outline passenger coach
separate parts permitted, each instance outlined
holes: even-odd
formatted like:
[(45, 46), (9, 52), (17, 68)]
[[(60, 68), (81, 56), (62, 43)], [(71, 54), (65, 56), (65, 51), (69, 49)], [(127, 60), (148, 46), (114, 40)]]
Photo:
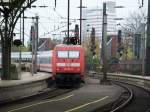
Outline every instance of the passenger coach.
[(85, 65), (84, 64), (84, 52), (83, 48), (79, 45), (65, 45), (61, 44), (63, 45), (58, 45), (54, 48), (53, 52), (52, 61), (52, 70), (54, 78), (56, 82), (56, 84), (78, 84), (76, 85), (80, 84), (80, 82), (84, 80)]

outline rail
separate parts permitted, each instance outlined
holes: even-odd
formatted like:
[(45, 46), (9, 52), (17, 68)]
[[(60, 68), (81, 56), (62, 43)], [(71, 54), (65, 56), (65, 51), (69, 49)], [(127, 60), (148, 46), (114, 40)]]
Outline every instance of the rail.
[(131, 89), (124, 85), (118, 83), (114, 83), (122, 87), (128, 91), (129, 95), (129, 97), (124, 101), (126, 102), (124, 102), (120, 105), (109, 112), (117, 112), (118, 111), (130, 102), (133, 98), (133, 93)]
[[(121, 74), (113, 73), (108, 73), (107, 78), (110, 79), (118, 81), (122, 81), (127, 82), (134, 85), (137, 85), (149, 91), (150, 91), (150, 76), (145, 76), (135, 75), (120, 73)], [(102, 73), (98, 73), (93, 71), (87, 74), (90, 74), (91, 77), (99, 78), (102, 77)]]
[[(133, 93), (131, 89), (124, 85), (126, 85), (126, 84), (135, 86), (135, 87), (143, 89), (146, 93), (150, 93), (150, 77), (148, 76), (131, 75), (127, 74), (122, 74), (124, 73), (118, 74), (112, 73), (108, 73), (107, 77), (109, 78), (107, 79), (112, 81), (110, 82), (116, 82), (114, 83), (122, 87), (126, 90), (128, 91), (125, 93), (129, 93), (127, 95), (122, 94), (120, 98), (116, 101), (115, 106), (114, 103), (112, 105), (114, 106), (110, 107), (109, 106), (110, 104), (105, 106), (104, 108), (107, 107), (105, 108), (109, 107), (110, 109), (111, 111), (109, 112), (115, 112), (119, 111), (123, 108), (128, 104), (130, 103), (130, 102), (133, 98)], [(101, 78), (102, 77), (102, 73), (91, 72), (89, 73), (91, 77), (97, 78)], [(127, 96), (124, 101), (120, 100), (121, 99), (125, 99), (121, 97), (124, 96), (126, 97)], [(122, 84), (117, 84), (119, 83), (124, 83)], [(119, 102), (122, 101), (122, 103)], [(147, 110), (145, 111), (147, 112)], [(121, 104), (118, 104), (119, 103)]]

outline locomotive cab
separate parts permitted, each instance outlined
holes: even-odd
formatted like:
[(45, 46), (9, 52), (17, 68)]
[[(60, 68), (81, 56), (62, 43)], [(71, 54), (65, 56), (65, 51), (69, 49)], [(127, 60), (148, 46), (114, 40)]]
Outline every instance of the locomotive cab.
[(77, 45), (62, 45), (60, 46), (56, 46), (53, 52), (53, 75), (55, 80), (57, 84), (69, 84), (67, 85), (74, 84), (79, 84), (84, 78), (84, 55), (83, 48), (81, 46)]

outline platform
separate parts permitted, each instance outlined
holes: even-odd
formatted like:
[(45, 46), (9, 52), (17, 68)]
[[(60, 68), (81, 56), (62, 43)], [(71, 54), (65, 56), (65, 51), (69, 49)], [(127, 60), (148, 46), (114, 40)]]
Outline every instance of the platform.
[(22, 72), (21, 75), (21, 79), (19, 80), (1, 80), (0, 78), (0, 87), (6, 87), (19, 85), (23, 84), (27, 84), (33, 82), (43, 80), (48, 78), (52, 76), (50, 73), (47, 73), (39, 72), (36, 74), (32, 74), (29, 72)]
[(99, 108), (104, 106), (117, 100), (124, 90), (124, 89), (118, 86), (114, 85), (101, 85), (99, 84), (99, 80), (97, 79), (86, 78), (86, 84), (84, 85), (80, 88), (76, 89), (73, 91), (66, 94), (55, 97), (50, 99), (48, 98), (43, 100), (43, 99), (36, 101), (30, 102), (30, 105), (29, 102), (24, 103), (17, 106), (6, 108), (1, 108), (0, 111), (7, 112), (33, 112), (38, 110), (38, 112), (43, 112), (43, 110), (44, 108), (44, 112), (90, 112), (98, 109)]
[(11, 101), (20, 99), (26, 97), (28, 97), (33, 95), (40, 94), (38, 93), (44, 90), (47, 89), (48, 86), (50, 81), (52, 80), (50, 79), (52, 75), (49, 73), (38, 72), (37, 74), (32, 74), (29, 72), (22, 72), (21, 75), (21, 79), (19, 80), (0, 80), (0, 104), (3, 103)]

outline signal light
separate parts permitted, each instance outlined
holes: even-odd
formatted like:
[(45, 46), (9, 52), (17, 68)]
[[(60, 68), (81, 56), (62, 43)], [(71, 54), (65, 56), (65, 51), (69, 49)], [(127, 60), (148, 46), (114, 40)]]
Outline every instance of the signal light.
[(78, 43), (78, 38), (76, 37), (71, 37), (70, 40), (70, 44), (77, 45)]
[(69, 37), (71, 38), (65, 37), (63, 41), (64, 44), (70, 43), (69, 44), (77, 45), (79, 42), (79, 38), (75, 37)]
[(17, 40), (14, 40), (13, 44), (17, 46), (23, 45), (22, 44), (22, 43), (20, 39), (15, 39)]
[(92, 54), (93, 56), (97, 54), (96, 53), (95, 50)]
[(93, 57), (96, 53), (95, 50), (96, 49), (95, 40), (95, 28), (92, 28), (91, 35), (91, 50)]

